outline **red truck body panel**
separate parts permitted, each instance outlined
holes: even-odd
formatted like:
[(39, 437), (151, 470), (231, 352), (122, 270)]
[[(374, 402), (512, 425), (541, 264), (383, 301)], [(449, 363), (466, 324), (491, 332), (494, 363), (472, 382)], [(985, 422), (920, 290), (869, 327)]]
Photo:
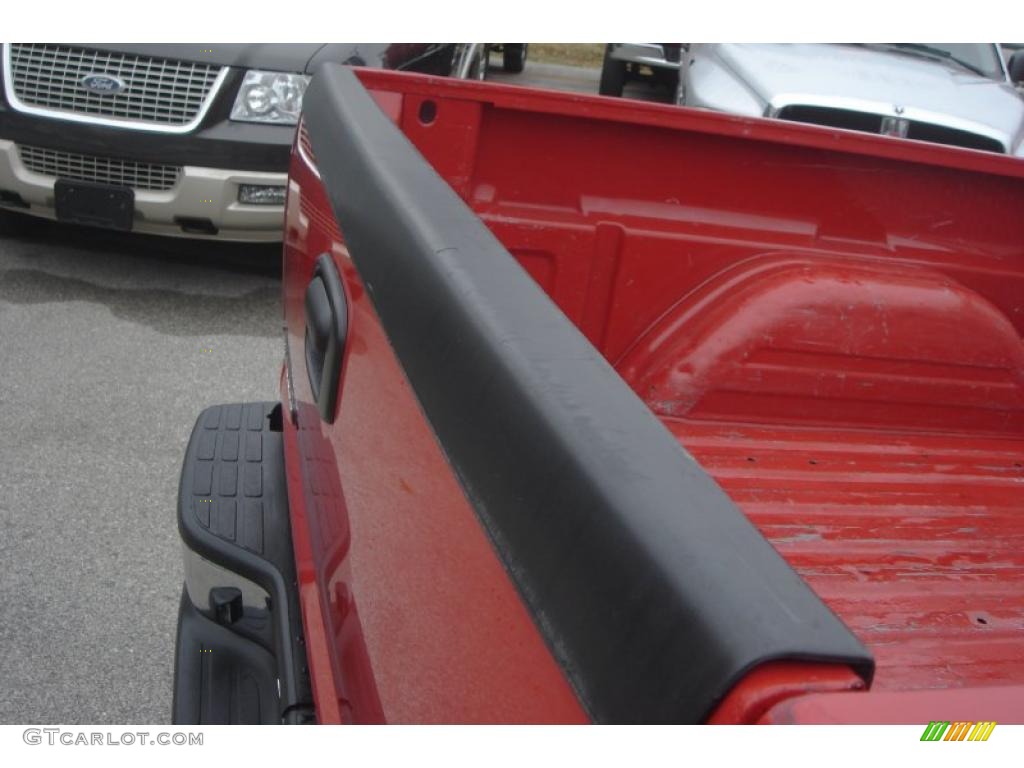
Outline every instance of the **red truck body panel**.
[[(348, 254), (329, 227), (311, 226), (303, 240), (286, 239), (284, 283), (300, 289), (285, 296), (291, 348), (302, 349), (303, 290), (312, 264), (308, 256), (330, 251), (341, 268), (349, 298), (348, 347), (336, 421), (325, 435), (305, 377), (297, 376), (298, 430), (286, 428), (286, 465), (298, 468), (290, 488), (299, 577), (308, 634), (318, 640), (309, 644), (312, 680), (321, 722), (361, 723), (586, 722), (586, 718), (503, 569), (423, 417)], [(302, 185), (302, 206), (288, 208), (288, 233), (307, 215), (311, 222), (332, 215), (307, 169), (293, 173), (293, 182)]]
[[(360, 77), (384, 111), (820, 597), (873, 652), (878, 667), (870, 692), (836, 693), (865, 687), (850, 671), (795, 663), (755, 671), (717, 708), (713, 722), (775, 722), (823, 719), (917, 722), (917, 711), (889, 705), (888, 692), (969, 689), (968, 700), (986, 701), (986, 688), (1024, 682), (1024, 191), (1024, 163), (1005, 157), (841, 131), (630, 102), (365, 71)], [(583, 721), (588, 719), (478, 521), (417, 403), (349, 254), (301, 135), (292, 165), (285, 239), (285, 313), (291, 350), (302, 350), (303, 293), (318, 255), (330, 252), (343, 277), (351, 313), (337, 421), (322, 425), (297, 354), (292, 365), (299, 425), (284, 428), (293, 525), (315, 693), (321, 721)], [(1024, 720), (1019, 686), (998, 693), (1000, 720)]]

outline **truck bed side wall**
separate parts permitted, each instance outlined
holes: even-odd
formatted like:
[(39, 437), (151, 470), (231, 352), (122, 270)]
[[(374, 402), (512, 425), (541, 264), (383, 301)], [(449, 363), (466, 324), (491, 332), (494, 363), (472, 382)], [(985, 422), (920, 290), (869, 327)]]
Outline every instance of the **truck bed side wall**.
[[(484, 152), (490, 128), (476, 87), (417, 79), (370, 79), (377, 105), (343, 70), (323, 70), (307, 101), (308, 149), (321, 173), (326, 199), (311, 171), (292, 173), (286, 243), (286, 308), (292, 350), (303, 349), (302, 297), (318, 253), (329, 252), (345, 278), (351, 328), (335, 425), (320, 425), (297, 351), (293, 355), (306, 507), (311, 508), (312, 580), (332, 625), (335, 689), (354, 719), (450, 719), (443, 707), (455, 706), (460, 719), (504, 719), (490, 686), (504, 679), (501, 697), (522, 703), (521, 718), (699, 722), (749, 668), (768, 660), (787, 659), (850, 665), (870, 680), (871, 658), (692, 460), (586, 339), (571, 325), (455, 193), (462, 193), (493, 227), (485, 187), (467, 194), (474, 167), (465, 147)], [(433, 166), (433, 170), (384, 117), (397, 121)], [(501, 660), (514, 650), (519, 659), (508, 679)], [(551, 709), (525, 703), (541, 690)], [(358, 631), (341, 628), (358, 607)], [(363, 677), (344, 666), (358, 656)], [(539, 638), (551, 657), (539, 662)], [(561, 134), (562, 120), (552, 117), (550, 128)]]

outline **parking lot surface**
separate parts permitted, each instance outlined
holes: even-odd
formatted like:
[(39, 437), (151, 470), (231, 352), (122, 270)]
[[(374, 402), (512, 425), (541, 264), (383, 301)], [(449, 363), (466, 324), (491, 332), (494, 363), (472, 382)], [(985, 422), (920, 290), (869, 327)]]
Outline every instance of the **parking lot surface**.
[(0, 580), (0, 674), (5, 690), (0, 699), (0, 722), (141, 723), (169, 721), (177, 603), (183, 578), (175, 516), (178, 470), (192, 423), (205, 403), (276, 398), (281, 351), (277, 248), (229, 247), (123, 236), (50, 225), (25, 239), (0, 239), (0, 359), (3, 363), (0, 403)]
[[(194, 420), (204, 406), (215, 403), (276, 398), (282, 348), (278, 246), (230, 245), (112, 233), (41, 222), (28, 236), (0, 237), (0, 430), (0, 602), (0, 723), (162, 723), (170, 719), (177, 604), (183, 577), (175, 513), (179, 467)], [(494, 80), (596, 93), (597, 72), (530, 62), (521, 75), (494, 74)]]

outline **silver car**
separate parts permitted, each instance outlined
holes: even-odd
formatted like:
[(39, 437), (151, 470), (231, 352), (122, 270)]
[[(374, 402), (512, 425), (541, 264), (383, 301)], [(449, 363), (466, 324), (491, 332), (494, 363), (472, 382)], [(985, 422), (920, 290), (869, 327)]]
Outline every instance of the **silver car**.
[(752, 116), (764, 116), (991, 151), (1024, 157), (1024, 99), (1013, 85), (1024, 77), (1024, 51), (1015, 54), (1007, 65), (998, 44), (692, 44), (683, 58), (675, 101), (680, 104)]

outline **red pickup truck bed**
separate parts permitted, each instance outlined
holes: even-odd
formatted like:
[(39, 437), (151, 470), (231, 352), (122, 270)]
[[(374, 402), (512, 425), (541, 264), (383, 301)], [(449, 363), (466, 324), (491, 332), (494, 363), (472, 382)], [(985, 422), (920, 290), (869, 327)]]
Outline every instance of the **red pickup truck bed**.
[[(872, 690), (968, 687), (1024, 681), (1024, 346), (1024, 193), (1021, 162), (929, 146), (637, 105), (622, 110), (590, 99), (572, 106), (578, 117), (543, 115), (559, 102), (532, 95), (531, 111), (504, 94), (480, 106), (478, 140), (455, 183), (500, 239), (805, 580), (872, 650), (877, 666)], [(417, 140), (416, 124), (403, 128)]]
[(372, 72), (327, 67), (314, 79), (293, 157), (286, 219), (284, 289), (289, 354), (282, 379), (284, 459), (303, 622), (317, 718), (331, 721), (648, 721), (705, 722), (1024, 720), (1024, 162), (982, 153), (841, 131), (623, 101)]
[(1020, 511), (1024, 505), (1020, 485), (1021, 441), (993, 438), (954, 439), (949, 436), (908, 432), (879, 436), (851, 430), (766, 429), (668, 420), (669, 426), (795, 569), (872, 650), (877, 664), (873, 690), (890, 690), (995, 685), (1019, 680), (1022, 668), (1020, 629), (1022, 625), (1021, 556), (1024, 546)]
[[(815, 592), (869, 648), (876, 666), (871, 691), (971, 688), (1024, 682), (1024, 448), (1022, 412), (1024, 273), (1024, 168), (1005, 158), (880, 138), (658, 107), (474, 86), (370, 77), (363, 80), (407, 137)], [(744, 715), (763, 714), (776, 699), (767, 695)]]

